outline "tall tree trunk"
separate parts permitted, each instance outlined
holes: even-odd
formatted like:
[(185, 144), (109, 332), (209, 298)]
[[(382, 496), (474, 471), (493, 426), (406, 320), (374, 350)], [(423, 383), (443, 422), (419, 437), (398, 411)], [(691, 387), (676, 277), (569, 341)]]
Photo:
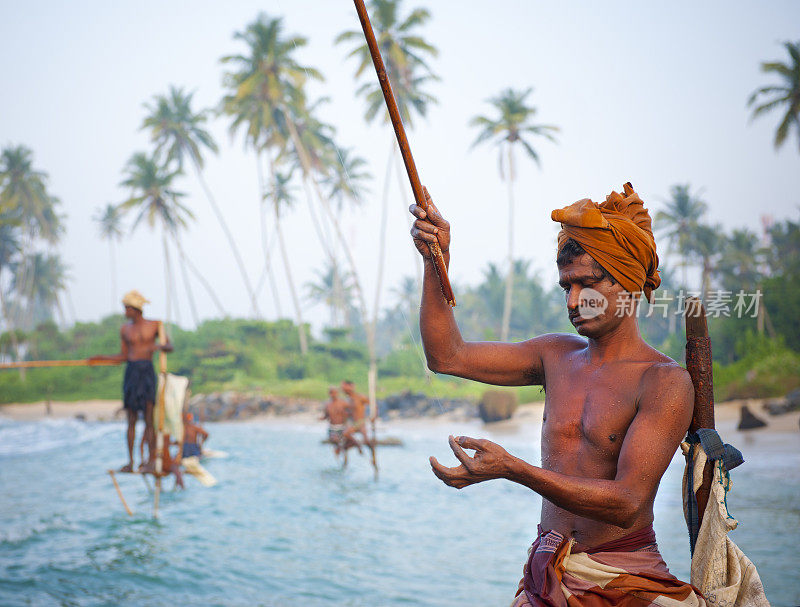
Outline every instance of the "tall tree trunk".
[(109, 238), (109, 248), (110, 256), (111, 274), (112, 306), (112, 310), (117, 308), (116, 299), (119, 295), (117, 291), (116, 272), (116, 258), (113, 238)]
[(187, 266), (207, 292), (215, 305), (221, 317), (229, 317), (211, 286), (202, 274), (185, 254), (178, 239), (176, 243), (181, 260)]
[(256, 154), (259, 195), (259, 204), (261, 231), (262, 251), (264, 258), (264, 269), (271, 287), (276, 313), (278, 318), (282, 318), (282, 314), (279, 295), (277, 289), (271, 264), (271, 251), (269, 245), (266, 217), (267, 213), (264, 178), (263, 173), (261, 151), (257, 150)]
[[(5, 297), (2, 286), (0, 283), (0, 308), (13, 348), (16, 361), (20, 361), (20, 346), (17, 338), (15, 326), (12, 323), (8, 313)], [(21, 380), (25, 381), (25, 369), (20, 367), (19, 372)]]
[[(295, 287), (289, 260), (281, 227), (279, 207), (277, 200), (273, 200), (273, 204), (276, 232), (292, 301), (295, 309), (296, 323), (297, 321), (301, 354), (306, 355), (308, 351), (307, 337), (304, 322), (302, 316), (302, 311)], [(270, 169), (270, 175), (273, 185), (277, 182), (273, 163), (270, 161), (269, 165)]]
[[(200, 324), (199, 317), (197, 312), (196, 305), (186, 269), (186, 260), (180, 245), (178, 245), (178, 255), (181, 272), (190, 306), (190, 310), (196, 328)], [(180, 242), (179, 241), (176, 235), (176, 243)]]
[(256, 298), (255, 293), (252, 287), (242, 258), (232, 234), (202, 174), (202, 172), (196, 158), (192, 155), (195, 171), (199, 181), (227, 239), (251, 302), (252, 312), (257, 318), (261, 317)]
[(162, 230), (162, 241), (164, 256), (165, 299), (166, 311), (165, 324), (169, 325), (172, 319), (172, 303), (171, 290), (172, 275), (170, 259), (168, 250), (167, 231), (165, 226)]
[(513, 247), (514, 225), (514, 208), (513, 183), (515, 176), (514, 169), (512, 145), (508, 142), (508, 174), (507, 178), (509, 203), (508, 244), (508, 269), (506, 279), (502, 322), (501, 331), (501, 341), (508, 341), (511, 315), (514, 274)]

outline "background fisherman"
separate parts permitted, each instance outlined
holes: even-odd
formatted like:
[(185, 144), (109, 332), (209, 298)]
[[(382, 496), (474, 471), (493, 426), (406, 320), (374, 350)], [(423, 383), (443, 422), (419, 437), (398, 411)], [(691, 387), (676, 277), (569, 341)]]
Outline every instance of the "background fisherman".
[(148, 445), (148, 462), (141, 461), (140, 469), (149, 472), (154, 471), (155, 449), (155, 435), (153, 423), (153, 410), (156, 392), (156, 376), (152, 362), (152, 356), (157, 351), (172, 352), (173, 348), (168, 339), (162, 344), (156, 344), (160, 321), (143, 318), (143, 306), (149, 302), (139, 291), (133, 290), (125, 294), (122, 300), (128, 322), (120, 328), (121, 351), (116, 355), (96, 355), (89, 360), (118, 361), (127, 363), (123, 383), (123, 406), (127, 415), (127, 442), (129, 462), (121, 468), (120, 472), (133, 472), (133, 451), (136, 431), (135, 426), (140, 414), (144, 415), (145, 425), (144, 438)]

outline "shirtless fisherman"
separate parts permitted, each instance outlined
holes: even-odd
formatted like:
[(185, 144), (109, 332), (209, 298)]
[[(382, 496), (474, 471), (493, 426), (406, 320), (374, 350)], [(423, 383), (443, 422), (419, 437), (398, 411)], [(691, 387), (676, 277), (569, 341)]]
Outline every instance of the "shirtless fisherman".
[(361, 445), (355, 437), (355, 434), (361, 433), (363, 437), (363, 443), (369, 446), (369, 439), (367, 434), (366, 421), (366, 407), (370, 400), (365, 396), (356, 392), (353, 381), (347, 380), (341, 381), (341, 387), (349, 399), (349, 413), (352, 423), (345, 431), (345, 438), (354, 441), (360, 453), (362, 453)]
[(173, 348), (169, 340), (162, 344), (156, 344), (160, 321), (144, 319), (143, 314), (143, 305), (150, 302), (136, 290), (132, 290), (123, 297), (122, 302), (125, 308), (125, 317), (130, 320), (120, 328), (121, 350), (119, 354), (94, 356), (90, 360), (127, 362), (123, 384), (123, 406), (127, 415), (127, 443), (130, 462), (121, 468), (120, 472), (132, 472), (134, 464), (133, 459), (133, 450), (136, 432), (135, 427), (140, 413), (144, 414), (145, 425), (144, 438), (148, 445), (148, 463), (142, 462), (141, 468), (145, 471), (154, 471), (155, 449), (155, 434), (153, 424), (153, 411), (156, 389), (156, 377), (151, 358), (156, 351), (172, 352)]
[(693, 410), (693, 389), (689, 374), (671, 359), (646, 344), (639, 333), (632, 294), (649, 295), (659, 285), (658, 262), (650, 217), (629, 182), (621, 195), (613, 192), (601, 205), (585, 199), (552, 213), (552, 220), (562, 223), (558, 241), (557, 263), (569, 318), (578, 334), (545, 334), (521, 343), (464, 342), (450, 308), (444, 300), (427, 245), (437, 238), (449, 264), (450, 227), (431, 202), (429, 216), (415, 204), (409, 209), (417, 218), (412, 229), (415, 245), (426, 260), (420, 324), (428, 365), (434, 371), (497, 385), (544, 385), (546, 394), (541, 440), (541, 466), (535, 466), (515, 457), (493, 442), (462, 436), (449, 438), (450, 447), (461, 465), (447, 468), (431, 457), (432, 472), (446, 484), (459, 489), (491, 479), (506, 479), (525, 486), (543, 496), (539, 535), (531, 549), (513, 607), (553, 605), (633, 605), (668, 604), (657, 599), (668, 596), (670, 605), (706, 605), (704, 600), (691, 586), (673, 578), (659, 555), (653, 530), (653, 504), (658, 484), (688, 428)]
[(332, 444), (334, 448), (334, 453), (338, 457), (341, 452), (345, 450), (345, 464), (346, 462), (346, 451), (345, 446), (347, 441), (344, 435), (347, 425), (349, 413), (349, 406), (347, 402), (339, 398), (338, 390), (332, 386), (329, 389), (330, 400), (326, 405), (321, 420), (328, 420), (329, 424), (328, 433), (328, 439)]

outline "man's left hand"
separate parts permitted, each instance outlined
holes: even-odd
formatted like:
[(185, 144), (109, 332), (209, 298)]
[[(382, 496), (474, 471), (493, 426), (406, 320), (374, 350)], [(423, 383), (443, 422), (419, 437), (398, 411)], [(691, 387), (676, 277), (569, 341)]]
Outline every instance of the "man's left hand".
[[(452, 450), (461, 465), (452, 468), (444, 466), (437, 461), (435, 457), (430, 457), (430, 463), (434, 474), (446, 484), (458, 489), (487, 480), (502, 478), (507, 478), (510, 472), (509, 465), (514, 458), (504, 449), (495, 443), (484, 439), (477, 439), (463, 436), (457, 437), (449, 436), (449, 443)], [(470, 457), (463, 449), (475, 450), (475, 455)]]

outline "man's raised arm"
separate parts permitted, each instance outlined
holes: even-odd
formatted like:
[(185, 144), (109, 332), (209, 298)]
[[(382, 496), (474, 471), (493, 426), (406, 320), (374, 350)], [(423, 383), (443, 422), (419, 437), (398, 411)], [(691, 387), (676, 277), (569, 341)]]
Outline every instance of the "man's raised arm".
[(446, 263), (449, 267), (450, 225), (441, 215), (425, 189), (425, 193), (429, 206), (429, 215), (416, 204), (411, 206), (409, 210), (416, 218), (411, 231), (414, 243), (424, 260), (423, 292), (420, 313), (420, 329), (428, 365), (432, 371), (461, 377), (496, 385), (521, 385), (542, 384), (543, 378), (542, 352), (554, 346), (560, 337), (553, 335), (544, 335), (521, 343), (481, 342), (464, 342), (451, 308), (442, 295), (438, 277), (426, 243), (438, 240)]

